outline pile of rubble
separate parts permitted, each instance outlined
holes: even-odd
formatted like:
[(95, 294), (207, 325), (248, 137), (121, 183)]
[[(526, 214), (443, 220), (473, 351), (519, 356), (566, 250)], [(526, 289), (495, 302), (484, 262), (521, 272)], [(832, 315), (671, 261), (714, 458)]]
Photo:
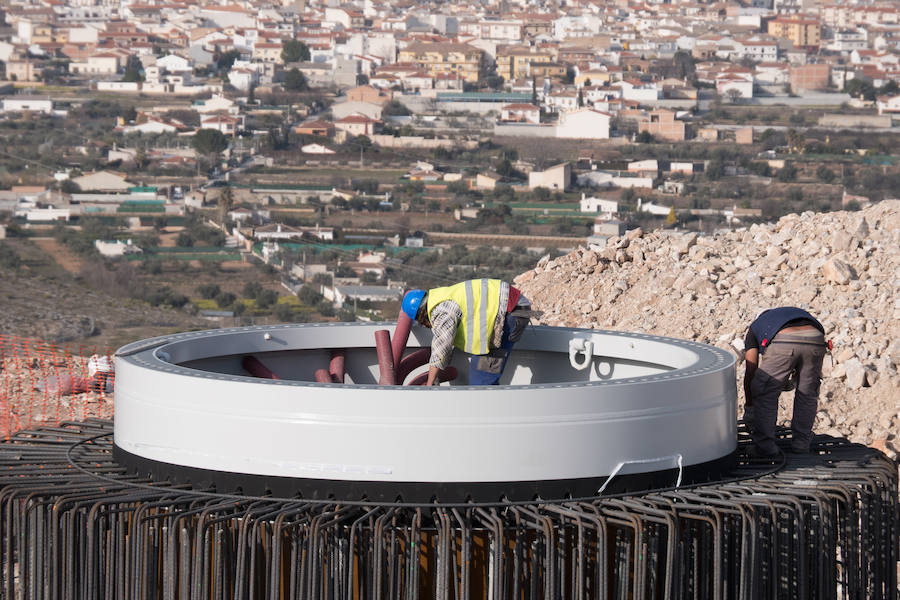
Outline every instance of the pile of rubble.
[[(746, 326), (765, 308), (793, 305), (807, 309), (822, 322), (835, 348), (825, 359), (819, 411), (814, 431), (844, 437), (881, 448), (893, 457), (900, 453), (900, 209), (900, 200), (889, 200), (855, 212), (789, 215), (775, 223), (754, 226), (711, 236), (665, 231), (646, 233), (638, 229), (608, 240), (605, 246), (590, 245), (553, 260), (545, 256), (534, 269), (518, 276), (514, 281), (542, 313), (537, 324), (636, 331), (696, 340), (732, 350), (741, 360)], [(787, 393), (782, 396), (779, 421), (787, 424), (792, 410)], [(743, 377), (743, 366), (739, 363), (737, 376)], [(741, 406), (744, 393), (738, 384)]]

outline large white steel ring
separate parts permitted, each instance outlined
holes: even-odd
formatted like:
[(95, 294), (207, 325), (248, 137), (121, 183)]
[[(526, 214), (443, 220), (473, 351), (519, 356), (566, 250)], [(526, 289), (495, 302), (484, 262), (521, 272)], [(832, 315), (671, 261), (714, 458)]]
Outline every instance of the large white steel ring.
[[(514, 349), (499, 387), (466, 386), (467, 356), (457, 351), (453, 363), (462, 374), (453, 384), (430, 388), (377, 385), (379, 370), (373, 334), (393, 324), (328, 323), (235, 328), (185, 333), (141, 341), (121, 348), (116, 354), (115, 447), (118, 458), (142, 472), (241, 489), (247, 493), (301, 494), (306, 497), (359, 499), (450, 500), (581, 496), (669, 485), (713, 477), (732, 462), (736, 446), (735, 357), (709, 345), (643, 334), (531, 326)], [(331, 349), (346, 349), (346, 384), (315, 383), (314, 371), (327, 367)], [(254, 355), (282, 379), (255, 379), (241, 369), (241, 358)], [(428, 347), (431, 332), (415, 327), (407, 348)]]

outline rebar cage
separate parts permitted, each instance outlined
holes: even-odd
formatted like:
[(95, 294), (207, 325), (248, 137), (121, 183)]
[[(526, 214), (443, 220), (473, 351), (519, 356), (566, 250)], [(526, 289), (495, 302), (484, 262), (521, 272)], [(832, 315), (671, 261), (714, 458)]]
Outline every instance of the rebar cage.
[(18, 432), (0, 446), (2, 594), (4, 598), (169, 599), (436, 599), (826, 598), (897, 598), (898, 528), (897, 467), (878, 451), (840, 439), (817, 436), (811, 454), (770, 461), (748, 459), (746, 433), (742, 429), (738, 465), (724, 481), (695, 487), (652, 491), (639, 495), (545, 501), (443, 504), (347, 502), (239, 496), (132, 476), (112, 459), (112, 422), (91, 420)]

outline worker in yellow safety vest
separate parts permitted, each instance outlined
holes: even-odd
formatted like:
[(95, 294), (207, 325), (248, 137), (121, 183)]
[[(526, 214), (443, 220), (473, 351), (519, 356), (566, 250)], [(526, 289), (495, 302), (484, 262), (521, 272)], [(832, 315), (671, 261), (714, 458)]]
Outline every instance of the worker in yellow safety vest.
[(517, 289), (506, 282), (495, 279), (475, 279), (429, 290), (413, 289), (405, 295), (401, 307), (404, 313), (420, 324), (433, 330), (433, 338), (427, 385), (434, 385), (441, 370), (449, 365), (455, 347), (471, 355), (469, 385), (497, 385), (504, 369), (511, 349), (520, 338), (530, 320), (531, 313), (529, 300)]

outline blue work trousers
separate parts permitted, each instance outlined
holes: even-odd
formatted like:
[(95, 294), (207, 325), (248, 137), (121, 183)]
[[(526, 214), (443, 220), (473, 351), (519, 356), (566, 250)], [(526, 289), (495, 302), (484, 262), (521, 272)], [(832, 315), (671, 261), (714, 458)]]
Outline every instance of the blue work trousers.
[(509, 339), (510, 333), (515, 326), (516, 317), (506, 314), (500, 347), (491, 351), (489, 355), (473, 355), (470, 360), (469, 379), (469, 385), (498, 385), (514, 342)]

